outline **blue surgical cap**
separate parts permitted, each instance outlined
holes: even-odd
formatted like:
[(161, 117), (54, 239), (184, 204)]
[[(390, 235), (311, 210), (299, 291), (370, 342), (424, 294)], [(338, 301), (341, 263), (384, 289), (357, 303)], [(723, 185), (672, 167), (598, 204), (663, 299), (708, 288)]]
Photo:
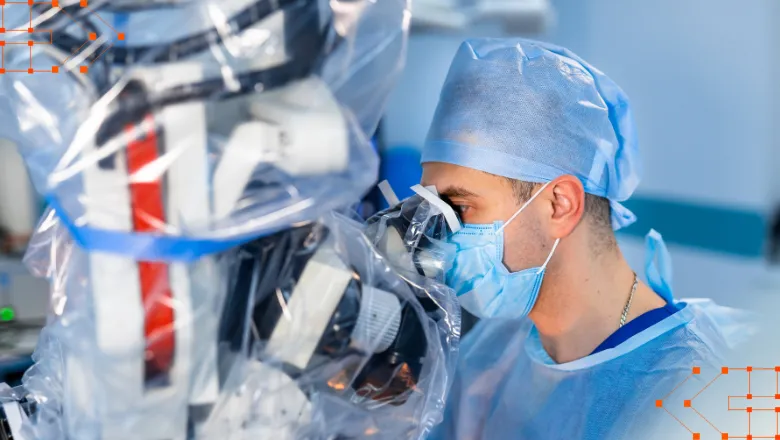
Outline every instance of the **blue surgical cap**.
[(601, 72), (565, 48), (531, 40), (514, 39), (469, 39), (461, 45), (450, 68), (422, 154), (422, 162), (446, 162), (526, 182), (545, 183), (565, 174), (574, 175), (582, 181), (586, 192), (609, 199), (612, 207), (612, 227), (617, 230), (634, 222), (637, 218), (619, 203), (629, 198), (639, 183), (640, 168), (635, 127), (627, 97), (618, 85)]

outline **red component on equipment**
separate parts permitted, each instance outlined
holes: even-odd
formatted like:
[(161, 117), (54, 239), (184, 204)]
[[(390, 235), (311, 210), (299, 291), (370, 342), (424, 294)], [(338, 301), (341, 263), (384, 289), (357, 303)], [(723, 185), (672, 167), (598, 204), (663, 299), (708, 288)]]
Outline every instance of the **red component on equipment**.
[[(175, 339), (173, 299), (167, 264), (156, 262), (138, 262), (143, 307), (145, 311), (145, 331), (146, 351), (145, 378), (149, 380), (169, 373), (174, 361)], [(135, 232), (160, 232), (166, 220), (163, 198), (163, 185), (161, 176), (153, 176), (146, 180), (140, 180), (139, 175), (145, 167), (156, 161), (160, 154), (154, 116), (148, 115), (143, 124), (149, 128), (139, 136), (134, 125), (125, 126), (125, 131), (131, 140), (127, 147), (127, 161), (130, 180), (129, 188), (132, 208), (133, 227)]]

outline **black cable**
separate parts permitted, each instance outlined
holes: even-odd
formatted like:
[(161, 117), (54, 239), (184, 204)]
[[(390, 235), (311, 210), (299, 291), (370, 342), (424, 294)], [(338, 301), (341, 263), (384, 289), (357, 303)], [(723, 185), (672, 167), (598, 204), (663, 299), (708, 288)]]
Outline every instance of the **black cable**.
[[(52, 36), (53, 44), (62, 50), (66, 50), (55, 43), (57, 40), (54, 36), (66, 35), (65, 29), (77, 23), (81, 25), (85, 28), (86, 33), (92, 33), (99, 34), (99, 29), (90, 20), (86, 19), (86, 16), (98, 11), (102, 6), (102, 4), (93, 4), (91, 10), (79, 7), (78, 5), (73, 5), (59, 8), (67, 14), (57, 13), (50, 18), (42, 21), (38, 24), (37, 28), (49, 28), (53, 31)], [(41, 3), (35, 3), (32, 7), (39, 15), (47, 12), (52, 9)], [(78, 45), (69, 49), (71, 53), (81, 46)]]
[[(100, 34), (98, 27), (86, 17), (104, 6), (107, 0), (101, 2), (94, 1), (91, 6), (91, 10), (82, 8), (78, 4), (61, 7), (67, 14), (58, 13), (46, 20), (41, 21), (36, 27), (41, 28), (48, 28), (52, 29), (51, 40), (52, 46), (69, 55), (74, 56), (88, 39), (88, 33)], [(99, 90), (103, 89), (108, 85), (110, 73), (104, 59), (92, 69), (92, 79)], [(67, 27), (78, 25), (84, 29), (85, 33), (83, 41), (73, 37), (66, 32)], [(39, 14), (47, 13), (52, 8), (40, 3), (36, 3), (31, 7)], [(46, 42), (42, 34), (33, 34), (33, 38), (42, 42)], [(65, 35), (65, 42), (59, 40)], [(98, 53), (103, 52), (101, 47)], [(94, 73), (100, 71), (100, 75)]]
[[(167, 106), (193, 101), (229, 99), (258, 91), (258, 85), (264, 90), (271, 90), (296, 80), (310, 76), (319, 68), (326, 54), (325, 47), (329, 37), (327, 30), (331, 27), (326, 25), (325, 30), (320, 30), (318, 9), (316, 1), (288, 0), (288, 4), (302, 4), (308, 7), (303, 13), (291, 14), (292, 25), (285, 27), (290, 39), (287, 43), (289, 60), (283, 64), (269, 68), (239, 73), (233, 78), (238, 84), (238, 88), (228, 89), (224, 77), (216, 77), (193, 83), (181, 85), (149, 95), (145, 90), (139, 92), (137, 82), (131, 81), (126, 84), (117, 99), (118, 105), (116, 112), (106, 118), (99, 131), (96, 141), (100, 145), (119, 134), (127, 124), (133, 124), (142, 120), (144, 116)], [(238, 26), (244, 29), (254, 22), (242, 17)]]
[[(109, 56), (111, 64), (121, 66), (125, 65), (131, 62), (158, 63), (176, 61), (204, 51), (212, 44), (221, 41), (221, 35), (215, 27), (205, 31), (184, 37), (166, 44), (125, 47), (113, 47)], [(310, 0), (280, 0), (273, 2), (266, 0), (260, 0), (234, 15), (227, 23), (234, 33), (240, 33), (278, 10), (299, 7), (317, 7), (317, 2)], [(53, 37), (54, 44), (63, 51), (74, 51), (83, 45), (84, 41), (73, 36), (63, 29), (55, 31)], [(108, 43), (103, 43), (100, 48), (88, 56), (88, 61), (93, 61), (108, 47)], [(109, 7), (102, 7), (101, 10), (109, 12), (114, 11)], [(81, 23), (90, 21), (86, 18)]]
[[(163, 93), (149, 104), (156, 107), (179, 103), (189, 100), (209, 98), (225, 99), (253, 91), (259, 84), (266, 90), (277, 87), (293, 80), (308, 76), (320, 64), (328, 36), (329, 25), (321, 29), (319, 6), (317, 0), (279, 0), (275, 2), (259, 0), (233, 16), (227, 23), (235, 35), (240, 33), (279, 10), (287, 10), (285, 31), (287, 40), (285, 45), (290, 61), (284, 65), (261, 71), (250, 71), (238, 75), (239, 89), (235, 91), (226, 91), (224, 81), (220, 78), (174, 88)], [(125, 47), (114, 47), (99, 61), (97, 69), (102, 69), (102, 79), (95, 78), (98, 91), (102, 93), (110, 86), (109, 75), (112, 66), (123, 67), (131, 62), (152, 63), (162, 63), (180, 60), (205, 51), (213, 44), (221, 42), (222, 37), (216, 27), (206, 31), (184, 37), (166, 44)], [(84, 45), (83, 41), (70, 34), (64, 28), (53, 32), (52, 38), (54, 46), (67, 53), (74, 53)], [(99, 32), (80, 7), (82, 14), (67, 12), (74, 18), (84, 16), (80, 23), (90, 32)], [(93, 64), (110, 47), (104, 43), (84, 59)], [(92, 10), (116, 11), (106, 4), (97, 6)], [(139, 105), (130, 103), (130, 112), (138, 112)], [(132, 9), (125, 7), (117, 10), (127, 11)]]

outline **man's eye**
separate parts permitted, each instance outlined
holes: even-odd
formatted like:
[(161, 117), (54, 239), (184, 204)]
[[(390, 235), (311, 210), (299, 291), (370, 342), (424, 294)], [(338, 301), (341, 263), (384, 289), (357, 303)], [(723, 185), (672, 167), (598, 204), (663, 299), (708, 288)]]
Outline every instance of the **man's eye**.
[(443, 199), (446, 203), (450, 205), (457, 214), (462, 217), (466, 213), (470, 210), (470, 207), (459, 203), (444, 195)]
[(455, 209), (457, 213), (461, 216), (465, 215), (471, 207), (464, 205), (455, 205)]

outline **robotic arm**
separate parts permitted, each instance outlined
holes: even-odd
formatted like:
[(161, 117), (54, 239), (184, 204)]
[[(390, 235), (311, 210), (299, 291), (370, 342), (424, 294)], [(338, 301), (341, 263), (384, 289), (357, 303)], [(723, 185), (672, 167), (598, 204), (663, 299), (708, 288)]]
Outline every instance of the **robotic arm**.
[[(40, 346), (37, 365), (27, 374), (24, 393), (6, 399), (4, 432), (17, 438), (142, 439), (358, 437), (370, 432), (389, 438), (402, 438), (424, 429), (441, 405), (457, 336), (458, 313), (449, 290), (435, 281), (444, 266), (442, 240), (448, 232), (440, 210), (421, 198), (370, 221), (367, 228), (330, 211), (356, 199), (371, 181), (375, 160), (365, 137), (325, 80), (315, 74), (334, 50), (352, 51), (356, 42), (348, 39), (357, 26), (343, 16), (367, 14), (376, 2), (355, 0), (332, 1), (333, 10), (314, 0), (227, 0), (222, 3), (113, 1), (91, 2), (95, 13), (125, 15), (135, 29), (154, 28), (150, 23), (164, 23), (170, 35), (156, 34), (160, 42), (143, 34), (99, 58), (101, 38), (82, 55), (96, 66), (75, 84), (102, 96), (91, 104), (76, 133), (67, 139), (56, 166), (47, 170), (46, 186), (57, 213), (48, 230), (60, 235), (65, 227), (72, 238), (51, 241), (51, 255), (61, 246), (70, 246), (74, 256), (50, 273), (65, 275), (55, 281), (67, 298), (45, 331), (57, 344)], [(42, 12), (39, 22), (52, 25), (55, 44), (44, 53), (69, 52), (83, 34)], [(63, 9), (90, 29), (102, 26), (72, 2), (61, 1)], [(197, 11), (208, 19), (174, 20), (178, 16)], [(36, 139), (38, 122), (27, 121), (29, 139)], [(380, 0), (399, 3), (400, 18), (408, 12), (402, 0)], [(411, 260), (414, 271), (400, 265)]]

